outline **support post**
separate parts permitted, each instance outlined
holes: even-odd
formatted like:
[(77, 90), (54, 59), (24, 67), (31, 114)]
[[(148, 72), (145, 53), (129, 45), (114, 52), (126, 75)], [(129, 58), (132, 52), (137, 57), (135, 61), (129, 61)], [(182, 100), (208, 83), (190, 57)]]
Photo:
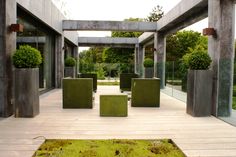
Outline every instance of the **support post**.
[(75, 69), (76, 73), (75, 75), (76, 77), (77, 79), (77, 75), (79, 72), (79, 68), (78, 63), (79, 65), (79, 59), (78, 48), (79, 47), (75, 46), (73, 48), (73, 55), (76, 60), (76, 71)]
[(135, 53), (134, 58), (134, 64), (135, 68), (134, 66), (135, 70), (135, 73), (138, 74), (139, 72), (139, 59), (138, 61), (139, 57), (139, 54), (138, 56), (139, 50), (139, 44), (136, 44), (135, 46), (135, 50), (134, 55)]
[(157, 32), (157, 33), (154, 34), (154, 47), (156, 51), (154, 53), (154, 77), (160, 78), (160, 88), (163, 89), (164, 89), (165, 85), (165, 68), (166, 52), (166, 37), (162, 34)]
[(61, 88), (62, 86), (62, 80), (64, 76), (64, 36), (60, 35), (57, 35), (55, 38), (55, 76), (56, 74), (55, 81), (55, 87), (57, 88)]
[(138, 74), (141, 76), (139, 77), (144, 77), (144, 68), (143, 63), (145, 55), (145, 46), (143, 46), (139, 45), (138, 52), (138, 65), (137, 63), (138, 70)]
[(8, 117), (12, 115), (13, 113), (13, 104), (12, 100), (13, 96), (13, 68), (11, 60), (12, 53), (15, 51), (16, 47), (16, 33), (12, 32), (9, 30), (9, 26), (16, 23), (16, 1), (14, 0), (1, 0), (0, 3), (0, 117)]
[(216, 29), (216, 37), (210, 36), (208, 42), (208, 52), (211, 57), (213, 61), (212, 65), (213, 75), (213, 81), (212, 102), (212, 114), (216, 116), (230, 116), (232, 108), (232, 99), (233, 77), (233, 66), (234, 50), (235, 16), (235, 7), (234, 0), (208, 0), (209, 27)]

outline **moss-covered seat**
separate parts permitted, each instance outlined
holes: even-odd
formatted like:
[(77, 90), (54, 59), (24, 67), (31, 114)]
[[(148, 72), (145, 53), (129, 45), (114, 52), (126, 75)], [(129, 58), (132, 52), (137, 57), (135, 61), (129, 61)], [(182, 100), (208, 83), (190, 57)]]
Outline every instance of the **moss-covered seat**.
[(128, 107), (128, 96), (125, 94), (121, 94), (117, 95), (100, 95), (100, 116), (118, 117), (125, 117), (129, 114), (127, 113)]
[(65, 78), (64, 80), (63, 78), (63, 108), (92, 108), (93, 106), (93, 79), (89, 78), (79, 78), (73, 79), (69, 78)]
[(132, 78), (138, 78), (139, 76), (138, 74), (132, 73), (124, 73), (120, 74), (120, 90), (121, 92), (126, 91), (131, 91), (131, 84)]
[(80, 73), (79, 75), (78, 73), (78, 78), (92, 78), (93, 80), (93, 91), (96, 92), (97, 90), (97, 74), (91, 73)]
[(142, 78), (135, 78), (133, 79), (132, 79), (131, 98), (131, 106), (134, 107), (159, 107), (160, 105), (160, 79), (156, 78), (140, 79)]

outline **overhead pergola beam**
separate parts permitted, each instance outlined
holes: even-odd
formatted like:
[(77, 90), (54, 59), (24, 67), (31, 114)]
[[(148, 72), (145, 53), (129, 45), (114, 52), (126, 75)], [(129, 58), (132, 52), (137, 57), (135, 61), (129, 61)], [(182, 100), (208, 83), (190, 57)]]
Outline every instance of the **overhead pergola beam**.
[(66, 31), (120, 31), (139, 32), (154, 32), (157, 30), (157, 26), (156, 22), (144, 22), (118, 21), (93, 21), (75, 20), (64, 20), (63, 23), (63, 30)]
[(119, 47), (130, 48), (134, 48), (137, 43), (138, 45), (138, 38), (130, 38), (114, 37), (116, 38), (110, 37), (79, 37), (78, 39), (78, 43), (80, 47), (92, 47), (96, 46), (109, 47)]
[(171, 10), (163, 17), (158, 21), (157, 22), (157, 26), (158, 30), (157, 31), (163, 33), (161, 34), (166, 34), (175, 32), (186, 27), (199, 21), (207, 17), (208, 15), (208, 0), (182, 0), (180, 3)]

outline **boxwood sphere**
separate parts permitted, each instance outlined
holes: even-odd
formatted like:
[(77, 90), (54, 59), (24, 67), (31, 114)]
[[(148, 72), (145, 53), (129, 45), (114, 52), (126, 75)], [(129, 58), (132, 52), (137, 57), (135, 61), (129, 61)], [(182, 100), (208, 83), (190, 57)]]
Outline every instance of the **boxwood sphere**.
[(71, 57), (67, 57), (65, 60), (65, 66), (68, 67), (74, 67), (76, 64), (76, 60), (75, 59)]
[(13, 55), (12, 60), (13, 58), (13, 63), (16, 68), (37, 68), (42, 62), (42, 57), (40, 51), (28, 45), (23, 45), (18, 48)]
[(143, 65), (145, 65), (143, 66), (147, 68), (148, 67), (153, 67), (154, 65), (154, 61), (152, 59), (148, 58), (147, 57), (144, 61)]
[(212, 61), (210, 57), (207, 52), (206, 52), (202, 50), (197, 50), (199, 51), (195, 51), (188, 57), (188, 61), (189, 67), (191, 70), (205, 70), (209, 69), (209, 67)]

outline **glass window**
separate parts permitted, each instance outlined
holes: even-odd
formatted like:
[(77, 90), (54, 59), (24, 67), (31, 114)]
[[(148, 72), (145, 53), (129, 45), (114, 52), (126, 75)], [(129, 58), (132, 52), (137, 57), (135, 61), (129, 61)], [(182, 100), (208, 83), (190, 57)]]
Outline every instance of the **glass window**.
[(17, 33), (17, 48), (21, 45), (29, 45), (33, 47), (34, 47), (40, 51), (43, 59), (43, 61), (39, 68), (39, 90), (42, 91), (48, 89), (50, 89), (54, 87), (55, 75), (54, 61), (55, 55), (54, 56), (55, 35), (44, 26), (43, 28), (42, 24), (35, 20), (31, 17), (25, 13), (20, 13), (22, 12), (18, 11), (17, 20), (18, 23), (23, 24), (24, 28), (24, 31), (20, 33)]

